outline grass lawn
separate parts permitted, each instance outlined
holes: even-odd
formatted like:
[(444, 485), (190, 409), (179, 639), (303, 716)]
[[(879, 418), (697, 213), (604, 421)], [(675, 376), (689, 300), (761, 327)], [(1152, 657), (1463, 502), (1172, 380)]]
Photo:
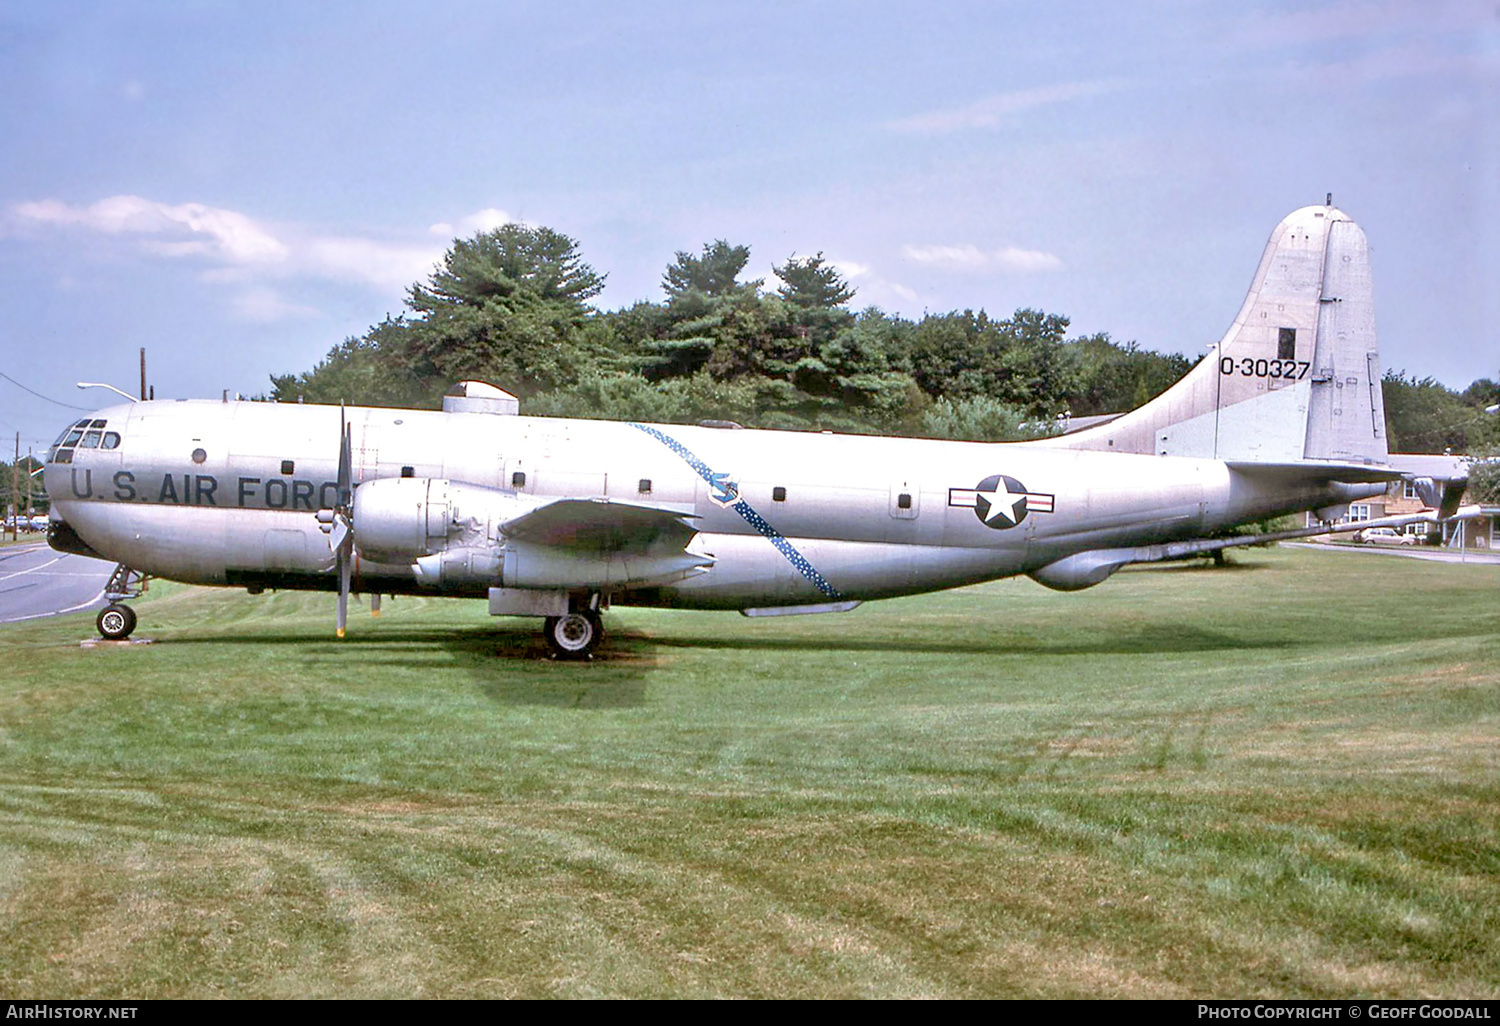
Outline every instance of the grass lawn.
[(863, 607), (849, 614), (750, 621), (735, 615), (616, 609), (594, 664), (551, 663), (530, 621), (488, 619), (481, 603), (396, 598), (378, 621), (356, 611), (345, 643), (332, 639), (332, 596), (248, 595), (158, 584), (137, 607), (150, 646), (81, 650), (92, 616), (0, 627), (0, 991), (11, 997), (972, 996), (1500, 996), (1500, 569), (1287, 549), (1236, 554), (1234, 566), (1133, 569), (1088, 592), (1060, 596), (1023, 579)]

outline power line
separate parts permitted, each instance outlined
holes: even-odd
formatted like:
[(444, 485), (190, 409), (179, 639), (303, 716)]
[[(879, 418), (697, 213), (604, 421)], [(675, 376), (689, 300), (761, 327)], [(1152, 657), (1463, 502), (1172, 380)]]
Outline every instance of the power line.
[(92, 408), (82, 407), (64, 403), (50, 398), (32, 389), (13, 378), (1, 371), (0, 376), (31, 394), (48, 402), (65, 408), (87, 412), (92, 412)]

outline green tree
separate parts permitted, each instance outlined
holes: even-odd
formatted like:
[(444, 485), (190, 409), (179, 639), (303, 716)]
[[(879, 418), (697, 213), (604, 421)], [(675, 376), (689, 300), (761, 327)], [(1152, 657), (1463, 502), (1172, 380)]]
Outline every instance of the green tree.
[(722, 238), (704, 246), (700, 257), (681, 251), (676, 252), (674, 261), (664, 273), (663, 284), (669, 303), (675, 303), (696, 294), (702, 297), (713, 298), (747, 292), (753, 295), (759, 290), (762, 280), (741, 283), (737, 279), (750, 259), (750, 248), (746, 246), (732, 246)]
[(388, 318), (358, 339), (347, 339), (308, 374), (272, 376), (276, 399), (434, 406), (452, 382), (472, 377), (488, 380), (524, 396), (575, 380), (584, 369), (608, 358), (609, 329), (588, 330), (589, 301), (601, 291), (605, 279), (580, 258), (575, 240), (548, 228), (511, 224), (455, 242), (426, 283), (413, 284), (407, 296), (410, 315)]
[(1126, 412), (1143, 405), (1179, 380), (1192, 367), (1192, 361), (1180, 354), (1163, 354), (1141, 349), (1134, 340), (1121, 345), (1113, 342), (1106, 332), (1068, 341), (1065, 349), (1076, 370), (1077, 382), (1074, 392), (1068, 396), (1068, 409), (1075, 417)]
[(1052, 421), (1029, 419), (1024, 409), (986, 396), (977, 396), (954, 401), (941, 397), (922, 414), (920, 434), (927, 437), (975, 441), (1011, 441), (1035, 439), (1056, 433)]
[(773, 271), (782, 283), (776, 293), (786, 302), (798, 308), (829, 310), (846, 305), (856, 293), (838, 271), (824, 260), (820, 251), (816, 256), (803, 258), (789, 257), (785, 264), (773, 267)]
[(1392, 451), (1418, 453), (1469, 452), (1471, 439), (1482, 442), (1490, 428), (1481, 408), (1467, 404), (1462, 397), (1431, 377), (1419, 379), (1402, 371), (1386, 371), (1382, 384), (1389, 444)]
[(348, 338), (329, 352), (312, 370), (301, 374), (272, 375), (271, 399), (278, 402), (347, 403), (412, 407), (432, 404), (431, 384), (407, 367), (406, 360), (410, 323), (402, 316), (388, 317), (361, 336)]
[(554, 303), (575, 318), (582, 318), (588, 302), (602, 290), (606, 279), (581, 259), (576, 240), (550, 229), (513, 223), (476, 234), (471, 240), (456, 240), (426, 285), (414, 284), (408, 292), (408, 306), (421, 316), (456, 307), (480, 308), (520, 297)]

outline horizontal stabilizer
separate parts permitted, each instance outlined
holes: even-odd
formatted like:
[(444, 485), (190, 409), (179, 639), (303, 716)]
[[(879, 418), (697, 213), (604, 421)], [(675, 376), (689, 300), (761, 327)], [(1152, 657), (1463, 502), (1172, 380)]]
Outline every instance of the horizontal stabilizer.
[(508, 538), (581, 552), (605, 554), (683, 549), (698, 531), (689, 521), (694, 515), (664, 508), (627, 503), (604, 499), (561, 499), (538, 507), (500, 525), (502, 533)]
[(1348, 483), (1377, 483), (1398, 480), (1404, 476), (1402, 472), (1392, 468), (1367, 464), (1319, 461), (1262, 462), (1258, 461), (1227, 461), (1230, 470), (1243, 475), (1274, 481), (1280, 484), (1299, 483), (1314, 483), (1334, 481)]

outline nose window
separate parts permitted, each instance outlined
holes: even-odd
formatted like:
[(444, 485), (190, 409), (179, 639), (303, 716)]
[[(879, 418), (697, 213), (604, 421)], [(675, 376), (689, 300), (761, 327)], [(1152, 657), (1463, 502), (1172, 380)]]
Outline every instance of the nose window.
[(102, 430), (108, 425), (106, 419), (82, 419), (64, 430), (48, 454), (47, 463), (72, 463), (75, 449), (115, 449), (120, 445), (121, 437), (118, 432)]

